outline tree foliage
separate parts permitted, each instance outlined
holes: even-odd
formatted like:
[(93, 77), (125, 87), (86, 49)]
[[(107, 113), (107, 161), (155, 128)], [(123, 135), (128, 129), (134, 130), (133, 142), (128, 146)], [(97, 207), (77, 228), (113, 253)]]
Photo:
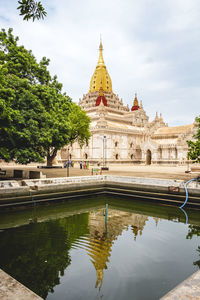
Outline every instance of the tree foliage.
[(197, 132), (194, 136), (194, 139), (195, 137), (196, 141), (190, 141), (192, 140), (187, 141), (188, 147), (188, 158), (192, 160), (195, 163), (200, 163), (200, 117), (197, 117), (196, 119), (197, 125), (198, 127)]
[(22, 15), (23, 17), (23, 19), (28, 21), (28, 20), (32, 19), (33, 21), (36, 19), (43, 19), (46, 15), (47, 14), (40, 1), (38, 2), (37, 2), (34, 0), (22, 0), (17, 2), (20, 4), (17, 9), (19, 9), (21, 17)]
[[(196, 236), (199, 237), (200, 235), (200, 226), (196, 225), (191, 225), (193, 224), (189, 225), (189, 229), (188, 233), (186, 237), (186, 239), (191, 239), (194, 237), (192, 236)], [(200, 268), (200, 260), (198, 260), (194, 262), (192, 263)], [(199, 254), (200, 256), (200, 247), (199, 245), (197, 251)]]
[(49, 293), (53, 293), (55, 286), (59, 284), (61, 276), (63, 276), (66, 270), (71, 263), (70, 250), (76, 240), (88, 234), (88, 213), (82, 213), (70, 217), (57, 219), (44, 222), (36, 222), (27, 226), (21, 226), (5, 230), (1, 233), (0, 246), (0, 263), (3, 270), (45, 299)]
[(200, 236), (200, 226), (196, 225), (189, 225), (188, 230), (189, 228), (188, 233), (186, 237), (186, 239), (192, 239), (194, 235), (195, 236)]
[(7, 33), (4, 29), (0, 33), (0, 158), (8, 162), (14, 160), (18, 163), (42, 162), (45, 156), (48, 158), (48, 163), (50, 166), (58, 151), (67, 144), (76, 140), (83, 144), (88, 141), (90, 135), (89, 128), (90, 120), (85, 113), (75, 104), (71, 100), (65, 93), (62, 93), (62, 85), (57, 80), (56, 76), (52, 77), (47, 68), (49, 64), (49, 60), (45, 57), (38, 63), (32, 53), (23, 47), (17, 45), (18, 39), (13, 36), (11, 28)]

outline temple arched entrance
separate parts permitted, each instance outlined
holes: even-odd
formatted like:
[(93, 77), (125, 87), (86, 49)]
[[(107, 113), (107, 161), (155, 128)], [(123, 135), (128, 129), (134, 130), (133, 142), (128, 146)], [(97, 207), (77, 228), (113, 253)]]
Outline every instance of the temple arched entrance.
[(148, 149), (146, 153), (146, 165), (150, 165), (151, 164), (152, 154), (151, 156), (151, 151)]

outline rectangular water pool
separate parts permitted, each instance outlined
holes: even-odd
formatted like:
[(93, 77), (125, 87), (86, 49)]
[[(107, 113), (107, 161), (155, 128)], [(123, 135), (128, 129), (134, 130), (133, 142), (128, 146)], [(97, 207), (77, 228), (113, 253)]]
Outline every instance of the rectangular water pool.
[[(192, 210), (183, 211), (178, 208), (130, 200), (125, 198), (119, 198), (101, 196), (93, 198), (69, 201), (55, 205), (41, 206), (10, 212), (0, 213), (0, 267), (6, 272), (46, 300), (113, 299), (155, 300), (161, 297), (200, 268), (200, 211)], [(106, 204), (108, 204), (107, 219), (106, 218)]]

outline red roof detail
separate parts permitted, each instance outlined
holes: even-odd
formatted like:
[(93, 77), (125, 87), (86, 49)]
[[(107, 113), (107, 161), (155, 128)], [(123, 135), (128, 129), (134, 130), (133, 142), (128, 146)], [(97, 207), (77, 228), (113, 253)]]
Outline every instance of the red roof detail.
[(139, 106), (132, 106), (131, 111), (138, 110), (139, 108)]
[(101, 102), (101, 100), (104, 105), (105, 106), (107, 106), (107, 101), (105, 97), (106, 96), (98, 96), (96, 100), (96, 106), (99, 106)]

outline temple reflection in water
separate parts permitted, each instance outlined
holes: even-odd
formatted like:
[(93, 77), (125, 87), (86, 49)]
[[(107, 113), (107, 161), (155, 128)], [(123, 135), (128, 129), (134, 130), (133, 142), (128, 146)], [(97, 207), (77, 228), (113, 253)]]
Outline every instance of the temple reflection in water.
[[(109, 261), (109, 257), (111, 256), (112, 246), (115, 240), (121, 235), (124, 230), (128, 230), (129, 227), (131, 227), (133, 233), (133, 237), (136, 242), (137, 235), (141, 236), (146, 223), (148, 220), (148, 216), (128, 212), (120, 211), (113, 209), (109, 209), (108, 218), (106, 223), (105, 220), (105, 210), (100, 210), (94, 211), (89, 214), (88, 227), (89, 225), (89, 241), (87, 245), (87, 252), (90, 257), (93, 264), (96, 270), (97, 279), (95, 287), (99, 287), (99, 290), (103, 283), (103, 271), (107, 269)], [(160, 218), (154, 218), (156, 227)]]
[[(55, 206), (38, 207), (17, 213), (13, 212), (1, 215), (0, 263), (1, 268), (44, 299), (53, 300), (66, 299), (94, 299), (98, 298), (113, 299), (114, 294), (119, 299), (129, 299), (130, 294), (134, 296), (130, 299), (137, 299), (144, 292), (143, 286), (148, 284), (149, 277), (153, 274), (155, 286), (152, 292), (157, 291), (158, 281), (161, 287), (166, 275), (168, 284), (158, 295), (164, 294), (175, 281), (181, 281), (183, 272), (179, 267), (183, 265), (183, 255), (185, 264), (185, 278), (193, 272), (195, 267), (200, 267), (199, 259), (200, 247), (197, 247), (196, 237), (200, 236), (200, 230), (199, 213), (195, 211), (188, 211), (188, 225), (184, 225), (185, 221), (185, 216), (181, 210), (173, 207), (167, 207), (112, 198), (103, 198), (66, 203)], [(168, 274), (164, 271), (163, 265), (174, 270)], [(105, 213), (106, 202), (108, 206), (107, 223)], [(157, 295), (153, 294), (150, 299), (158, 299)], [(141, 281), (141, 286), (138, 285), (138, 277)], [(167, 255), (171, 251), (170, 257)]]

